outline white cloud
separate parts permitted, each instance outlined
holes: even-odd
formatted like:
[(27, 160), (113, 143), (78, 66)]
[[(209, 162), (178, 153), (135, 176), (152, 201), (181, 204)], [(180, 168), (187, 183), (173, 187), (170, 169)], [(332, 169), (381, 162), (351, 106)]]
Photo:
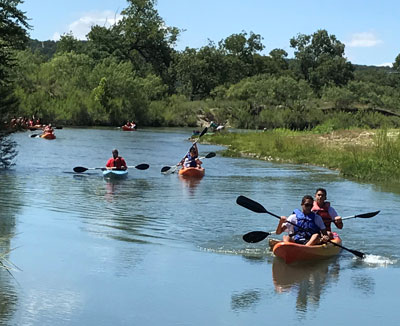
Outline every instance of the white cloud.
[(346, 42), (346, 46), (351, 47), (373, 47), (381, 43), (383, 43), (383, 41), (377, 38), (377, 37), (374, 33), (370, 32), (365, 32), (361, 33), (356, 33), (352, 35), (352, 38), (350, 42)]
[(95, 12), (87, 13), (83, 16), (69, 25), (64, 32), (57, 32), (53, 34), (53, 40), (58, 40), (62, 34), (68, 33), (72, 32), (73, 36), (77, 39), (81, 40), (85, 40), (87, 35), (91, 29), (92, 26), (97, 25), (107, 27), (109, 27), (117, 22), (121, 20), (122, 16), (114, 12), (110, 11), (105, 11), (101, 12)]

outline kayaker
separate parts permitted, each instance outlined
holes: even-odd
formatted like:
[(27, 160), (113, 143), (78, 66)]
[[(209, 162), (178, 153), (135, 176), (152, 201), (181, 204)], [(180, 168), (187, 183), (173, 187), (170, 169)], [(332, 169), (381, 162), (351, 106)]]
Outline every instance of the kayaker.
[(322, 188), (318, 188), (316, 191), (312, 211), (321, 216), (326, 227), (328, 234), (332, 240), (333, 234), (331, 231), (331, 223), (333, 222), (339, 230), (343, 228), (343, 224), (341, 216), (339, 216), (335, 210), (326, 199), (327, 199), (327, 193), (326, 189)]
[(117, 149), (113, 149), (112, 153), (113, 155), (113, 157), (108, 160), (106, 164), (106, 168), (108, 169), (125, 170), (127, 169), (127, 165), (124, 159), (125, 158), (120, 157)]
[(188, 154), (185, 157), (179, 164), (186, 168), (189, 167), (201, 167), (202, 162), (198, 159), (198, 150), (197, 145), (195, 142), (190, 149)]
[(54, 129), (53, 129), (51, 124), (49, 124), (45, 126), (43, 130), (43, 133), (46, 134), (52, 134), (54, 131)]
[[(326, 228), (321, 216), (311, 211), (313, 204), (313, 196), (307, 195), (303, 197), (301, 202), (302, 210), (296, 209), (292, 212), (294, 213), (288, 217), (282, 215), (276, 230), (276, 234), (280, 234), (285, 231), (289, 233), (283, 237), (283, 240), (287, 242), (294, 242), (308, 246), (316, 245), (322, 242), (327, 242), (329, 239)], [(321, 232), (323, 236), (321, 238)]]

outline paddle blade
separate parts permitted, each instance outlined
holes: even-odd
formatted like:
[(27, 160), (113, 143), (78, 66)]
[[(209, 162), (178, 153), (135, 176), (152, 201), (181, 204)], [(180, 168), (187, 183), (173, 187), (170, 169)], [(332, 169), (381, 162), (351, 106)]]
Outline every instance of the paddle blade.
[(262, 231), (253, 231), (248, 233), (243, 236), (243, 240), (249, 243), (255, 243), (259, 242), (263, 240), (270, 235), (270, 233)]
[(268, 211), (260, 204), (259, 203), (252, 200), (251, 199), (244, 196), (238, 196), (236, 202), (239, 205), (253, 211), (257, 213), (268, 213)]
[(171, 167), (169, 166), (164, 166), (163, 168), (162, 166), (161, 173), (164, 173), (171, 169)]
[(86, 171), (89, 169), (84, 167), (78, 166), (78, 167), (74, 167), (73, 170), (73, 171), (77, 173), (81, 173)]
[(206, 158), (211, 158), (216, 156), (216, 153), (212, 152), (211, 152), (204, 157)]
[(378, 211), (367, 213), (355, 215), (356, 218), (370, 218), (376, 215), (381, 211), (379, 209)]
[(33, 134), (29, 136), (32, 138), (38, 137), (41, 135), (39, 134)]
[(135, 168), (141, 170), (145, 170), (149, 168), (149, 164), (140, 164), (136, 166), (135, 167)]

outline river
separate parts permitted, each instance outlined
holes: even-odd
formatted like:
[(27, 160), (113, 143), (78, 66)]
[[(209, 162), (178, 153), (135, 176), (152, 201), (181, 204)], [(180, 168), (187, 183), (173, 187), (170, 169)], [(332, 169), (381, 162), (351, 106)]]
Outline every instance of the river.
[[(397, 221), (400, 204), (400, 189), (383, 185), (364, 184), (344, 179), (336, 172), (317, 167), (272, 163), (249, 159), (221, 157), (219, 146), (199, 144), (200, 157), (216, 151), (217, 157), (202, 160), (207, 174), (202, 180), (188, 181), (175, 174), (164, 175), (159, 172), (162, 166), (176, 164), (188, 150), (191, 129), (145, 129), (126, 133), (117, 128), (65, 128), (56, 130), (56, 140), (47, 140), (30, 137), (31, 132), (13, 134), (19, 151), (14, 168), (0, 172), (1, 251), (3, 262), (12, 267), (11, 274), (0, 268), (1, 309), (0, 325), (269, 325), (273, 323), (293, 323), (339, 325), (397, 325), (400, 312), (397, 306), (400, 289), (400, 244)], [(254, 230), (273, 231), (278, 219), (266, 214), (257, 214), (236, 204), (238, 195), (250, 197), (275, 214), (288, 216), (294, 208), (299, 208), (302, 195), (313, 194), (318, 187), (327, 188), (329, 200), (341, 216), (345, 216), (381, 210), (374, 218), (346, 220), (340, 233), (345, 247), (367, 253), (363, 261), (345, 250), (336, 258), (317, 263), (285, 264), (267, 249), (267, 239), (254, 245), (242, 241), (243, 234)], [(81, 174), (72, 172), (74, 166), (103, 167), (113, 148), (117, 148), (129, 165), (150, 164), (147, 170), (129, 169), (129, 178), (116, 182), (105, 181), (100, 170), (90, 170)]]

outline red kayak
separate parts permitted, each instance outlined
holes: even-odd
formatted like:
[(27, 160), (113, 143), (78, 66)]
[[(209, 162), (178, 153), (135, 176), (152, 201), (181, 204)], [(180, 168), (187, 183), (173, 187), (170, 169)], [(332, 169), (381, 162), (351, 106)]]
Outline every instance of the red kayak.
[(205, 169), (201, 167), (188, 167), (186, 168), (181, 168), (179, 171), (179, 175), (183, 176), (184, 177), (199, 178), (203, 177), (205, 173)]
[[(286, 242), (274, 239), (270, 239), (269, 242), (270, 247), (274, 254), (276, 256), (281, 258), (288, 264), (298, 261), (313, 260), (317, 260), (329, 258), (338, 255), (341, 249), (341, 248), (329, 242), (325, 244), (312, 246), (307, 246), (299, 244), (292, 242)], [(334, 237), (331, 241), (334, 243), (341, 245), (342, 241), (337, 233), (333, 233)]]
[(129, 126), (125, 125), (121, 127), (123, 131), (136, 131), (136, 128)]

